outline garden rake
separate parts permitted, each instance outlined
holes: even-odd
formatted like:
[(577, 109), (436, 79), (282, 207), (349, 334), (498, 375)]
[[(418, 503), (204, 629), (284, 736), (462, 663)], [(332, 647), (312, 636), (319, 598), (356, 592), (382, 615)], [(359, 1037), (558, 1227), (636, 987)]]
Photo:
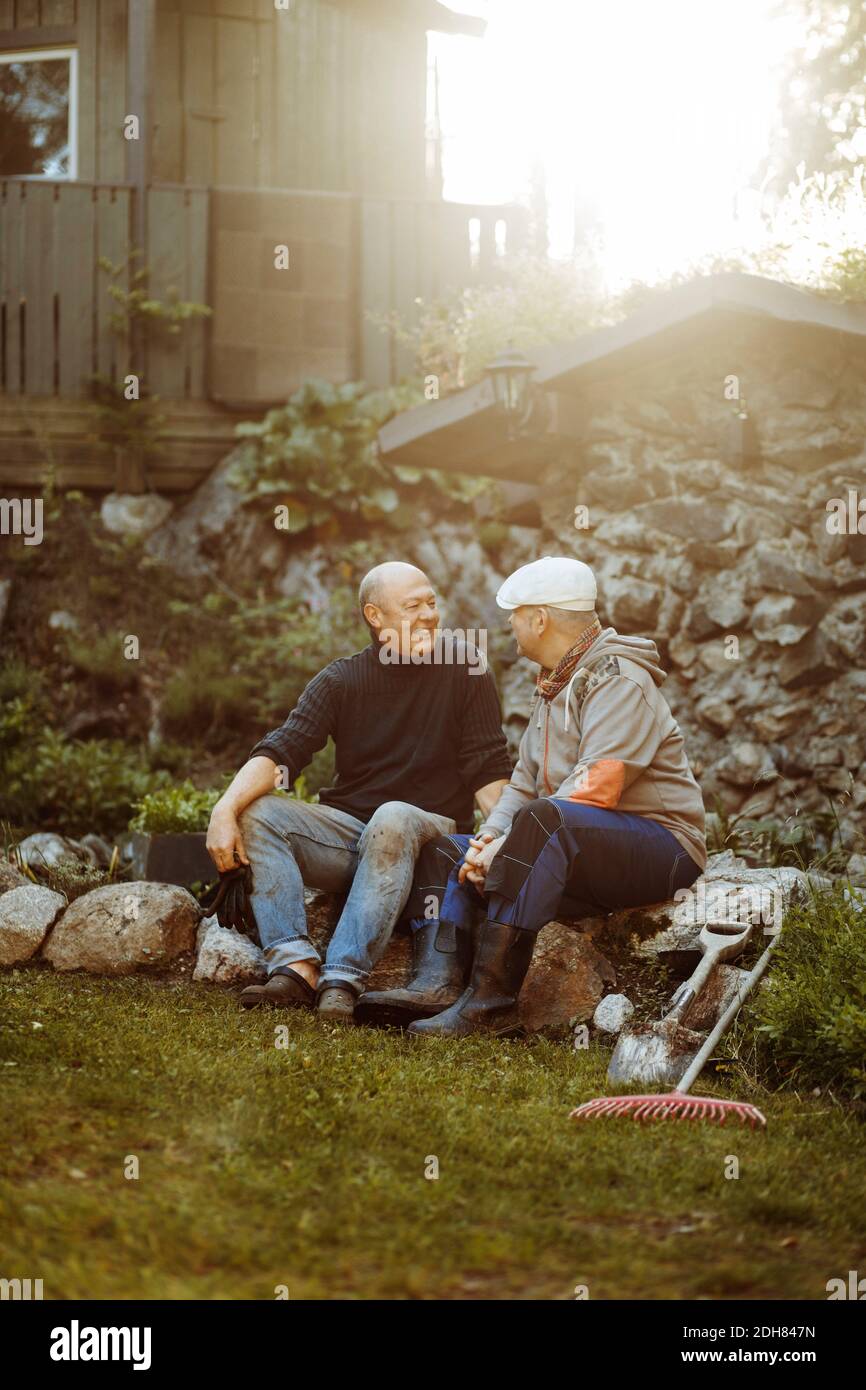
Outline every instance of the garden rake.
[(689, 1092), (718, 1042), (730, 1026), (742, 1006), (765, 971), (777, 939), (775, 934), (753, 969), (741, 983), (736, 996), (725, 1011), (673, 1091), (665, 1094), (633, 1095), (600, 1097), (584, 1103), (571, 1112), (571, 1119), (582, 1120), (611, 1116), (629, 1116), (637, 1121), (673, 1119), (684, 1120), (708, 1120), (723, 1125), (729, 1117), (753, 1128), (766, 1125), (765, 1117), (757, 1107), (748, 1103), (711, 1097), (691, 1096)]

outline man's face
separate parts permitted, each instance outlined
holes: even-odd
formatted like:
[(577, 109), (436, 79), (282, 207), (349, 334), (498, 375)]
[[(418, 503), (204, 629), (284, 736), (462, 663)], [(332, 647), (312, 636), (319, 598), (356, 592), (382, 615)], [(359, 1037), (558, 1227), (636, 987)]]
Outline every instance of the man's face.
[(539, 609), (529, 606), (521, 606), (511, 611), (509, 621), (516, 641), (518, 653), (531, 661), (538, 661), (541, 665), (540, 648), (540, 635), (537, 631)]
[(382, 622), (381, 633), (391, 632), (395, 635), (391, 640), (402, 656), (410, 657), (411, 653), (426, 654), (432, 650), (434, 635), (440, 623), (435, 591), (425, 575), (390, 582), (379, 606)]

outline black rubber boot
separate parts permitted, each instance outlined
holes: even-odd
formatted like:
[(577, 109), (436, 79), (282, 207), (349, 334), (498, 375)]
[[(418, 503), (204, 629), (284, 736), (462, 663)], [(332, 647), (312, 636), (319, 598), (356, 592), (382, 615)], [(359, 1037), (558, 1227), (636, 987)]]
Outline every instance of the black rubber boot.
[(451, 1007), (437, 1016), (413, 1023), (407, 1031), (413, 1035), (427, 1037), (457, 1037), (480, 1033), (502, 1034), (519, 1030), (517, 1000), (530, 963), (537, 934), (526, 930), (488, 921), (479, 928), (474, 960), (468, 987)]
[(464, 989), (471, 956), (470, 932), (449, 922), (434, 921), (412, 929), (412, 976), (404, 987), (392, 990), (367, 992), (361, 998), (356, 1008), (356, 1021), (398, 1027), (404, 1027), (416, 1019), (428, 1018), (440, 1013), (455, 1001)]

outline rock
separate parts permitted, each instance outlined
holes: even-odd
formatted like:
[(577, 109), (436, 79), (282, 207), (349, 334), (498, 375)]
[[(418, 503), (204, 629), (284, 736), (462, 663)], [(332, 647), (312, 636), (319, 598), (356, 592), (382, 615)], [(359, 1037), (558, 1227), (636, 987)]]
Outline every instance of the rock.
[(71, 613), (65, 610), (56, 610), (49, 615), (48, 622), (49, 627), (54, 630), (63, 630), (72, 632), (76, 632), (79, 627), (78, 619)]
[(708, 695), (697, 703), (696, 710), (699, 720), (714, 732), (721, 733), (727, 732), (734, 724), (736, 717), (736, 713), (733, 707), (727, 701)]
[(707, 866), (702, 876), (704, 882), (708, 882), (729, 877), (734, 872), (744, 871), (748, 869), (747, 861), (742, 857), (735, 854), (733, 850), (728, 849), (708, 856)]
[(749, 567), (753, 586), (759, 591), (769, 590), (791, 596), (815, 597), (813, 588), (789, 556), (783, 552), (765, 546), (757, 545), (753, 551)]
[(203, 920), (199, 928), (197, 959), (192, 979), (221, 985), (240, 986), (260, 982), (267, 978), (267, 968), (262, 951), (254, 942), (244, 935), (220, 926), (214, 917)]
[[(724, 873), (710, 872), (700, 877), (691, 888), (676, 895), (676, 901), (617, 915), (617, 921), (628, 921), (630, 915), (640, 924), (642, 939), (638, 947), (639, 954), (653, 958), (672, 952), (697, 949), (701, 930), (708, 921), (744, 922), (780, 926), (785, 905), (796, 888), (805, 887), (807, 879), (821, 886), (827, 886), (831, 880), (821, 875), (789, 867), (753, 869), (717, 864), (715, 869), (724, 869)], [(648, 925), (657, 929), (653, 932), (647, 930)]]
[(785, 651), (779, 662), (778, 671), (779, 682), (786, 689), (795, 690), (814, 685), (825, 684), (841, 671), (844, 665), (839, 652), (826, 638), (820, 630), (815, 630), (795, 646)]
[(698, 649), (695, 643), (682, 634), (678, 634), (671, 639), (668, 645), (668, 649), (671, 660), (679, 667), (685, 669), (692, 667), (697, 659), (698, 655)]
[(563, 1030), (571, 1023), (591, 1020), (606, 985), (616, 983), (615, 971), (611, 964), (582, 932), (558, 922), (551, 922), (540, 931), (529, 971), (519, 997), (519, 1015), (521, 1024), (528, 1031)]
[(660, 529), (665, 533), (689, 542), (699, 541), (711, 546), (731, 534), (736, 520), (736, 511), (731, 505), (710, 503), (706, 499), (684, 498), (666, 498), (658, 501), (649, 502), (634, 508), (634, 515), (648, 526)]
[(625, 994), (610, 994), (603, 997), (597, 1007), (593, 1016), (593, 1026), (601, 1031), (615, 1036), (621, 1031), (629, 1017), (634, 1013), (635, 1007)]
[(737, 566), (740, 553), (742, 548), (736, 540), (726, 540), (713, 544), (703, 539), (688, 541), (685, 548), (685, 558), (699, 569), (730, 572)]
[(824, 606), (816, 596), (809, 597), (777, 594), (768, 594), (759, 600), (752, 611), (751, 626), (753, 632), (760, 641), (767, 641), (786, 646), (798, 643), (823, 616)]
[(599, 524), (594, 533), (594, 538), (598, 541), (617, 548), (628, 548), (653, 554), (662, 553), (666, 541), (662, 534), (650, 528), (629, 512), (621, 512)]
[(96, 974), (127, 975), (139, 969), (164, 965), (183, 952), (192, 950), (200, 918), (195, 900), (185, 889), (160, 883), (134, 882), (106, 885), (79, 897), (66, 909), (48, 940), (42, 954), (59, 970), (82, 969)]
[(147, 553), (169, 565), (178, 573), (191, 575), (208, 574), (211, 568), (210, 552), (213, 545), (225, 546), (230, 540), (233, 563), (242, 565), (247, 558), (262, 554), (266, 545), (276, 541), (287, 558), (298, 542), (286, 533), (276, 533), (271, 518), (259, 516), (242, 505), (244, 495), (229, 481), (234, 469), (248, 457), (252, 446), (242, 442), (221, 462), (183, 505), (145, 539), (144, 548)]
[(30, 884), (30, 880), (14, 865), (5, 860), (0, 860), (0, 895), (13, 889)]
[(689, 608), (683, 627), (684, 634), (694, 642), (702, 642), (718, 633), (718, 624), (709, 614), (703, 603), (695, 601)]
[(29, 884), (6, 891), (0, 898), (0, 965), (11, 965), (30, 958), (38, 951), (55, 921), (66, 905), (64, 896), (45, 887)]
[(81, 862), (89, 857), (86, 853), (82, 853), (75, 841), (61, 835), (49, 832), (39, 832), (26, 837), (16, 848), (22, 860), (27, 864), (50, 868), (63, 864), (72, 864)]
[(666, 567), (667, 573), (667, 584), (681, 597), (691, 596), (697, 588), (698, 578), (695, 566), (684, 556), (677, 556), (669, 559)]
[(848, 860), (846, 868), (847, 875), (853, 884), (858, 885), (866, 885), (866, 854), (860, 853), (854, 853)]
[(851, 663), (859, 663), (866, 654), (866, 594), (850, 594), (835, 602), (822, 623), (822, 630), (829, 640), (834, 643)]
[(525, 723), (535, 690), (534, 670), (526, 661), (518, 661), (507, 668), (499, 683), (499, 692), (502, 705), (503, 722), (507, 724), (513, 718)]
[(662, 589), (662, 599), (656, 619), (656, 626), (655, 630), (657, 638), (670, 639), (677, 633), (681, 622), (685, 604), (683, 599), (670, 588)]
[(100, 516), (103, 526), (113, 534), (140, 537), (148, 536), (166, 522), (172, 511), (172, 502), (156, 493), (132, 494), (109, 493), (103, 498), (100, 509)]
[(661, 593), (659, 588), (640, 579), (630, 577), (610, 580), (605, 584), (601, 597), (604, 610), (609, 616), (613, 626), (621, 633), (650, 632), (654, 629), (661, 600)]
[(779, 741), (802, 727), (806, 720), (812, 718), (812, 707), (801, 701), (788, 704), (777, 703), (766, 709), (757, 711), (752, 717), (752, 727), (758, 738), (767, 743)]
[(98, 835), (90, 833), (81, 837), (78, 843), (87, 853), (96, 866), (106, 868), (110, 865), (112, 854), (112, 846), (108, 842)]
[(714, 765), (717, 775), (724, 781), (735, 786), (751, 788), (760, 782), (773, 779), (778, 775), (775, 767), (765, 748), (755, 742), (741, 741), (733, 745), (727, 754)]

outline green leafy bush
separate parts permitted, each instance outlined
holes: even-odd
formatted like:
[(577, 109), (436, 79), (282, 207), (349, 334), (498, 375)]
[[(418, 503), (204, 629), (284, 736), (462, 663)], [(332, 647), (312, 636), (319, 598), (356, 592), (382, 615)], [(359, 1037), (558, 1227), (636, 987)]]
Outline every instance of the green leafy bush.
[(52, 728), (45, 728), (33, 739), (19, 744), (5, 755), (0, 798), (0, 815), (17, 825), (59, 830), (72, 837), (92, 831), (111, 836), (125, 826), (134, 804), (147, 792), (167, 781), (168, 772), (150, 770), (140, 749), (118, 740), (71, 740)]
[(285, 406), (269, 411), (261, 421), (239, 424), (236, 435), (250, 443), (230, 472), (230, 479), (249, 503), (286, 506), (288, 515), (286, 530), (295, 533), (318, 527), (318, 535), (337, 536), (342, 522), (383, 523), (392, 529), (409, 528), (416, 522), (418, 502), (431, 488), (442, 497), (465, 501), (491, 488), (489, 480), (469, 479), (436, 471), (392, 466), (380, 457), (376, 439), (377, 431), (393, 414), (423, 401), (423, 392), (410, 385), (371, 391), (358, 381), (337, 385), (318, 379), (306, 381)]
[(866, 1096), (866, 902), (845, 896), (845, 884), (837, 880), (829, 889), (813, 890), (812, 897), (793, 903), (787, 912), (764, 986), (758, 990), (745, 1027), (754, 1044), (756, 1067), (763, 1080), (796, 1087), (831, 1087), (837, 1094), (855, 1098)]
[(207, 829), (211, 813), (222, 792), (216, 789), (199, 790), (187, 779), (179, 785), (163, 787), (142, 797), (135, 809), (136, 813), (129, 823), (129, 829), (154, 834), (201, 832)]

